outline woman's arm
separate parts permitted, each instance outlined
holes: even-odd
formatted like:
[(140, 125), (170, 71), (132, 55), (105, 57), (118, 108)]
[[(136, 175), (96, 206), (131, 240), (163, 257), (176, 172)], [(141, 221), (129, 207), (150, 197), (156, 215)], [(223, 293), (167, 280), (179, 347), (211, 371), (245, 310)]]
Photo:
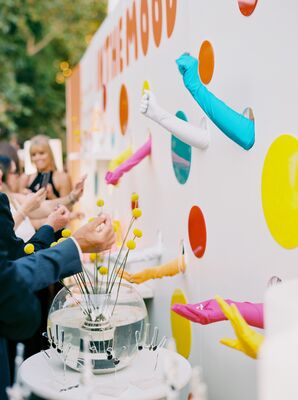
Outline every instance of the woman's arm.
[(15, 212), (12, 212), (13, 217), (15, 225), (14, 226), (15, 231), (25, 219), (28, 216), (20, 209)]
[(26, 195), (18, 193), (14, 193), (15, 199), (19, 202), (21, 206), (18, 211), (20, 211), (23, 216), (23, 220), (27, 216), (31, 219), (44, 219), (59, 205), (71, 206), (77, 202), (83, 194), (84, 188), (84, 183), (87, 176), (85, 175), (77, 182), (74, 188), (68, 195), (61, 198), (57, 198), (52, 200), (44, 200), (42, 197), (40, 200), (40, 194), (44, 193), (44, 189), (39, 190), (37, 193)]

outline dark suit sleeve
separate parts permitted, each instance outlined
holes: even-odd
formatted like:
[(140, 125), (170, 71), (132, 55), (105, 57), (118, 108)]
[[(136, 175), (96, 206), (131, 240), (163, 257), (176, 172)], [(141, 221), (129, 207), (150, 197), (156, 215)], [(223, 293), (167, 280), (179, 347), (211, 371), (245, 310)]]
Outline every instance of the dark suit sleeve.
[[(14, 226), (14, 221), (11, 213), (8, 199), (6, 195), (0, 192), (0, 224), (1, 228), (0, 243), (0, 251), (6, 251), (8, 260), (15, 260), (19, 258), (24, 256), (24, 247), (26, 243), (15, 235)], [(39, 229), (37, 233), (28, 241), (33, 244), (35, 248), (35, 251), (42, 249), (48, 248), (53, 241), (55, 241), (55, 234), (53, 228), (47, 225), (45, 225)]]
[(68, 239), (54, 247), (44, 250), (42, 250), (37, 253), (19, 259), (13, 262), (17, 271), (27, 283), (33, 291), (37, 291), (64, 278), (82, 271), (80, 256), (77, 247), (72, 239)]
[[(35, 251), (39, 251), (39, 250), (48, 248), (56, 239), (55, 233), (52, 227), (48, 225), (43, 225), (33, 236), (27, 243), (31, 243), (35, 246)], [(24, 251), (22, 255), (23, 256), (24, 255)]]
[(0, 336), (10, 339), (17, 340), (23, 340), (33, 335), (38, 327), (40, 322), (40, 305), (31, 288), (27, 283), (18, 273), (13, 264), (2, 259), (0, 266)]

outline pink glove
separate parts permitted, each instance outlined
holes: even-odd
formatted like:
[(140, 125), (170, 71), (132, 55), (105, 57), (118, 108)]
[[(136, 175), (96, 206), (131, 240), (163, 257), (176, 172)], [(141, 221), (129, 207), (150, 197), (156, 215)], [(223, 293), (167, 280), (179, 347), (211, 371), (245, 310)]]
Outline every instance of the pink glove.
[(150, 136), (147, 142), (141, 147), (129, 158), (125, 161), (118, 167), (112, 172), (110, 171), (107, 172), (105, 178), (107, 184), (111, 184), (116, 185), (121, 177), (123, 176), (123, 174), (129, 171), (135, 166), (139, 164), (145, 157), (151, 154), (151, 136)]
[[(178, 314), (192, 321), (205, 325), (216, 322), (222, 321), (227, 319), (221, 310), (216, 300), (212, 299), (195, 304), (176, 304), (172, 306), (172, 310)], [(249, 325), (260, 328), (264, 328), (263, 309), (263, 303), (237, 302), (227, 299), (229, 300), (224, 300), (229, 304), (235, 304), (243, 317)]]

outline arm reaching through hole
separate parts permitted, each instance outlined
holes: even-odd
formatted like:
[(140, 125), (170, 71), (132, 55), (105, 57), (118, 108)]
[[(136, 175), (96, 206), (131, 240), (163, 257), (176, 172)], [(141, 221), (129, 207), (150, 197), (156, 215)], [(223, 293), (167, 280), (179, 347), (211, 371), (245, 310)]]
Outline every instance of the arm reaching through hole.
[[(193, 304), (176, 304), (172, 306), (172, 310), (178, 314), (192, 321), (200, 324), (205, 325), (226, 320), (227, 318), (216, 300), (212, 299)], [(249, 325), (260, 328), (264, 328), (263, 307), (263, 303), (238, 302), (228, 299), (224, 300), (228, 305), (232, 304), (236, 305), (240, 313)]]
[(226, 136), (246, 150), (248, 150), (254, 145), (255, 139), (255, 122), (235, 111), (211, 93), (201, 82), (198, 72), (198, 61), (193, 57), (188, 54), (182, 54), (176, 61), (179, 70), (183, 78), (184, 84), (185, 86), (202, 109), (214, 123)]
[(147, 117), (158, 123), (161, 126), (184, 142), (190, 145), (200, 149), (206, 149), (209, 144), (209, 133), (207, 129), (200, 128), (193, 125), (171, 114), (159, 106), (152, 91), (146, 91), (142, 97), (140, 108), (140, 112), (144, 114)]

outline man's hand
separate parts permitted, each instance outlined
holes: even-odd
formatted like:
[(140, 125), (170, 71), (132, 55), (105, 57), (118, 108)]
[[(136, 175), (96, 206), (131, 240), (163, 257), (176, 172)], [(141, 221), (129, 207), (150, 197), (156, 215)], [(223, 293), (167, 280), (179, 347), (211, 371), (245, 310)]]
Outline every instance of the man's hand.
[(115, 241), (115, 235), (109, 215), (102, 214), (95, 219), (79, 228), (73, 235), (80, 247), (83, 253), (95, 253), (110, 249)]
[(52, 226), (55, 232), (65, 227), (68, 223), (70, 219), (70, 212), (65, 206), (61, 205), (58, 208), (49, 215), (45, 223), (47, 225), (48, 225)]

